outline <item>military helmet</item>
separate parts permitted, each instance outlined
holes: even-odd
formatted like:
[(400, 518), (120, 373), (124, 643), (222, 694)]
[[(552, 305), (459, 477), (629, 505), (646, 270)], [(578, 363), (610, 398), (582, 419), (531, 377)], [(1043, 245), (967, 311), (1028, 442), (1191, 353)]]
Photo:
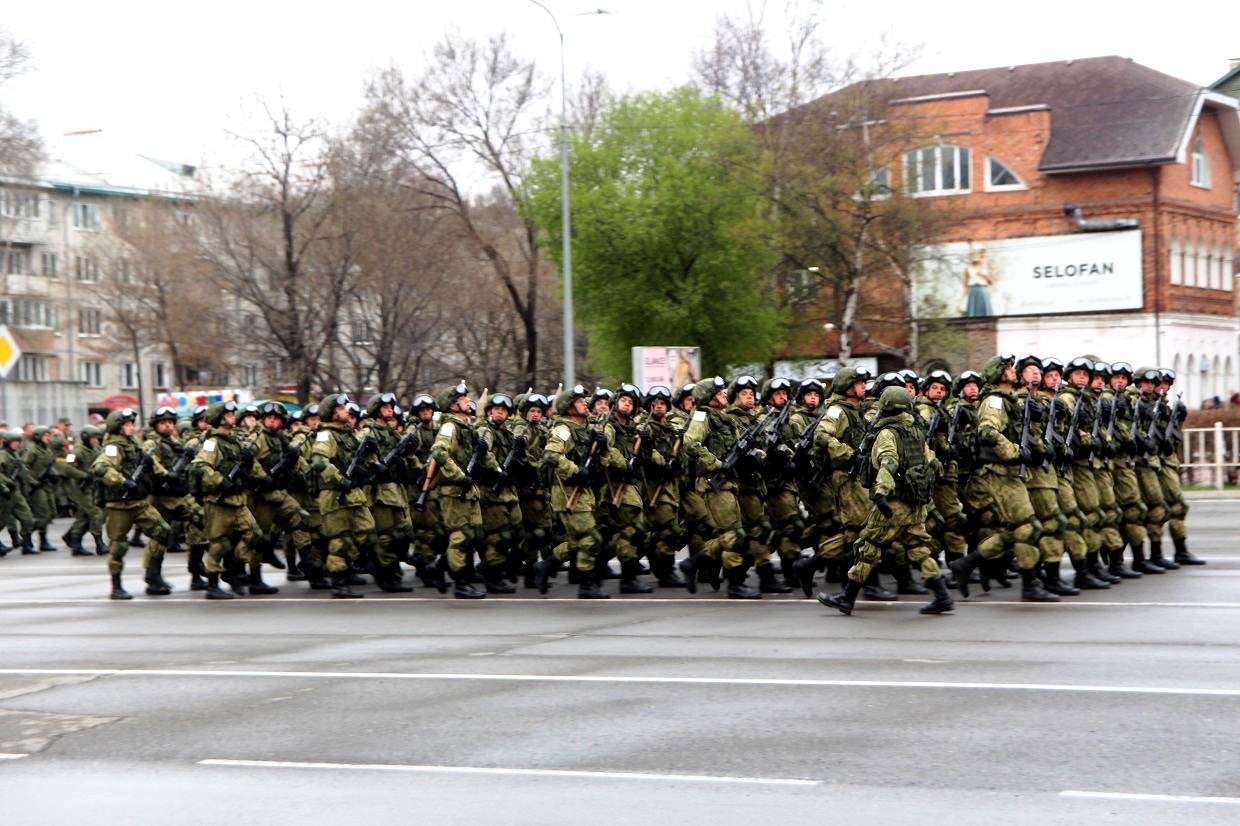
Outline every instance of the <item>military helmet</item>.
[(136, 422), (138, 416), (137, 412), (132, 408), (127, 407), (111, 411), (107, 416), (105, 424), (107, 433), (115, 435), (122, 432), (123, 425), (127, 422)]
[(446, 411), (453, 406), (460, 397), (468, 396), (469, 390), (468, 384), (463, 380), (457, 383), (440, 391), (437, 395), (435, 399), (438, 410)]
[(248, 417), (252, 417), (256, 419), (260, 418), (260, 411), (258, 406), (254, 404), (246, 404), (239, 412), (238, 418), (240, 419)]
[(321, 417), (330, 420), (334, 415), (336, 407), (347, 406), (352, 401), (348, 394), (342, 393), (333, 393), (323, 398), (318, 405)]
[(389, 392), (374, 395), (369, 399), (366, 409), (367, 414), (373, 418), (377, 417), (382, 406), (387, 405), (391, 406), (395, 408), (398, 400), (395, 394)]
[(1091, 381), (1096, 368), (1095, 362), (1091, 359), (1085, 356), (1080, 356), (1069, 361), (1067, 365), (1060, 368), (1060, 372), (1066, 377), (1078, 370), (1085, 370)]
[(775, 377), (764, 383), (761, 393), (761, 401), (769, 405), (772, 395), (776, 392), (782, 390), (786, 392), (791, 397), (793, 387), (791, 380), (783, 377)]
[(345, 405), (347, 411), (349, 415), (360, 420), (366, 418), (366, 414), (359, 404), (352, 401)]
[(613, 399), (613, 393), (608, 389), (601, 387), (596, 387), (590, 398), (589, 403), (591, 407), (597, 402), (601, 400), (605, 400), (609, 402)]
[(177, 431), (179, 435), (184, 436), (192, 431), (193, 425), (190, 419), (186, 418), (180, 418), (177, 422)]
[(660, 400), (664, 402), (669, 409), (672, 405), (672, 393), (669, 387), (662, 385), (654, 385), (648, 389), (645, 395), (644, 406), (648, 411), (651, 408), (654, 402)]
[(1157, 384), (1160, 381), (1159, 370), (1153, 367), (1143, 366), (1135, 370), (1133, 378), (1135, 382), (1146, 381), (1151, 381)]
[(159, 406), (149, 418), (149, 427), (154, 428), (159, 421), (177, 421), (179, 417), (175, 408), (168, 406)]
[(934, 370), (921, 380), (920, 387), (921, 392), (926, 393), (931, 385), (937, 383), (942, 385), (946, 391), (951, 391), (953, 384), (952, 376), (946, 370)]
[(709, 379), (703, 379), (695, 384), (691, 393), (695, 406), (704, 406), (719, 392), (727, 390), (727, 384), (719, 375)]
[(40, 439), (51, 432), (51, 428), (47, 426), (39, 426), (34, 429), (32, 436), (33, 435), (35, 439)]
[(1094, 361), (1093, 374), (1102, 376), (1104, 379), (1108, 379), (1112, 373), (1112, 368), (1110, 364), (1102, 361)]
[(218, 426), (223, 420), (225, 413), (230, 412), (236, 413), (238, 409), (237, 403), (233, 401), (220, 401), (210, 405), (204, 415), (204, 420), (211, 426)]
[(270, 415), (278, 416), (285, 425), (289, 422), (289, 413), (286, 406), (282, 403), (277, 401), (266, 401), (258, 408), (261, 418), (264, 419)]
[(1121, 361), (1111, 363), (1110, 368), (1110, 375), (1125, 375), (1130, 381), (1133, 376), (1133, 369), (1131, 363)]
[(795, 399), (798, 403), (802, 402), (805, 395), (810, 392), (815, 392), (819, 394), (820, 399), (825, 396), (824, 387), (823, 383), (817, 379), (813, 378), (809, 378), (801, 382), (796, 389)]
[(887, 389), (895, 387), (906, 391), (904, 378), (897, 372), (887, 372), (878, 377), (875, 381), (873, 387), (868, 388), (868, 392), (880, 397)]
[(1166, 383), (1169, 385), (1174, 384), (1176, 378), (1176, 374), (1174, 370), (1167, 368), (1159, 368), (1160, 383)]
[(913, 404), (912, 396), (904, 386), (891, 386), (882, 391), (879, 402), (880, 410), (883, 415), (892, 415), (911, 411)]
[(985, 382), (991, 385), (996, 385), (1002, 380), (1003, 374), (1006, 368), (1015, 366), (1016, 362), (1016, 357), (1008, 353), (1003, 353), (989, 359), (985, 364), (981, 373)]
[(6, 445), (10, 442), (15, 441), (21, 441), (23, 438), (23, 434), (21, 430), (17, 429), (11, 429), (3, 433), (3, 438)]
[(757, 395), (760, 389), (760, 385), (757, 379), (751, 375), (746, 374), (741, 376), (732, 382), (727, 391), (727, 397), (730, 402), (734, 402), (741, 390), (750, 389)]
[(964, 386), (970, 383), (974, 383), (980, 388), (983, 383), (983, 376), (975, 371), (968, 370), (961, 373), (955, 380), (952, 387), (952, 391), (953, 395), (959, 396)]
[(588, 398), (588, 393), (583, 385), (578, 384), (571, 388), (566, 388), (560, 391), (554, 399), (553, 408), (555, 414), (561, 416), (567, 415), (570, 408), (577, 399)]
[(1018, 376), (1023, 372), (1026, 367), (1031, 366), (1036, 366), (1041, 369), (1042, 360), (1037, 356), (1030, 353), (1018, 355), (1015, 361), (1015, 366)]
[(208, 408), (206, 405), (198, 405), (193, 409), (191, 417), (191, 423), (196, 424), (204, 418)]
[(516, 408), (513, 400), (509, 395), (502, 393), (495, 393), (488, 398), (487, 405), (487, 413), (492, 408), (497, 406), (503, 408), (511, 415)]
[(831, 390), (833, 394), (842, 395), (858, 381), (868, 382), (871, 377), (869, 370), (863, 367), (855, 367), (847, 366), (840, 369), (835, 375), (832, 381)]
[(429, 408), (433, 411), (437, 411), (439, 408), (435, 400), (428, 394), (419, 394), (413, 398), (410, 404), (410, 411), (417, 412), (424, 408)]
[(633, 402), (635, 409), (639, 409), (643, 403), (643, 395), (638, 387), (630, 383), (623, 383), (617, 389), (614, 395), (614, 399), (618, 401), (621, 397), (626, 396), (630, 398)]
[(537, 407), (541, 409), (545, 415), (549, 408), (550, 402), (546, 396), (540, 393), (528, 393), (522, 395), (518, 404), (518, 411), (523, 414), (532, 408)]
[(1041, 360), (1039, 366), (1043, 373), (1052, 370), (1058, 371), (1061, 375), (1065, 375), (1065, 371), (1063, 362), (1057, 358), (1053, 357), (1048, 357)]
[(672, 398), (673, 404), (679, 406), (687, 396), (692, 398), (694, 389), (696, 388), (696, 383), (687, 383), (676, 389), (673, 393)]
[(907, 386), (908, 385), (918, 386), (920, 382), (920, 377), (917, 371), (910, 368), (906, 368), (898, 371), (899, 374)]
[(304, 410), (297, 410), (290, 413), (289, 418), (291, 422), (295, 422), (299, 423), (304, 421)]
[(313, 403), (303, 408), (303, 418), (316, 417), (320, 417), (320, 407), (318, 403)]
[(101, 429), (93, 425), (85, 425), (79, 432), (79, 437), (82, 442), (86, 442), (89, 438), (101, 437), (104, 435)]

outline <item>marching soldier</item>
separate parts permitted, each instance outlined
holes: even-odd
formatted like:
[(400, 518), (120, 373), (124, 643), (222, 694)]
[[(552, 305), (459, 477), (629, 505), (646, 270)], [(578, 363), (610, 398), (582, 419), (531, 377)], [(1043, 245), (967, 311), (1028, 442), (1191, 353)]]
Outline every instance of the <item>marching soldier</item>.
[[(162, 405), (151, 416), (148, 423), (152, 433), (142, 446), (143, 453), (150, 453), (167, 472), (152, 492), (151, 503), (162, 519), (171, 526), (194, 523), (201, 520), (201, 509), (189, 494), (188, 481), (188, 466), (194, 455), (184, 447), (177, 432), (177, 414), (174, 408)], [(144, 551), (144, 561), (147, 572), (148, 594), (153, 587), (166, 594), (171, 592), (171, 585), (162, 578), (162, 567), (167, 548), (166, 540), (152, 536)]]
[[(106, 554), (106, 546), (102, 537), (103, 525), (103, 510), (94, 504), (93, 486), (94, 478), (91, 468), (100, 450), (99, 446), (103, 433), (99, 428), (87, 424), (80, 432), (78, 442), (65, 457), (61, 472), (66, 479), (68, 495), (75, 511), (73, 523), (62, 539), (71, 550), (74, 556), (90, 556)], [(88, 534), (93, 535), (96, 551), (92, 552), (83, 547), (82, 540)]]
[(376, 443), (375, 463), (371, 466), (375, 473), (369, 507), (375, 526), (373, 575), (377, 586), (383, 591), (391, 593), (407, 593), (414, 589), (403, 582), (400, 561), (405, 559), (413, 536), (413, 528), (406, 486), (414, 480), (417, 468), (410, 465), (407, 452), (416, 435), (405, 441), (398, 428), (396, 397), (393, 393), (382, 393), (371, 398), (367, 406), (365, 428)]
[(20, 534), (9, 528), (14, 548), (21, 547), (21, 554), (38, 554), (32, 543), (31, 535), (34, 528), (34, 518), (24, 494), (24, 487), (29, 478), (29, 473), (24, 464), (21, 448), (23, 437), (21, 430), (10, 430), (2, 434), (4, 447), (0, 451), (0, 517), (4, 517), (0, 525), (16, 524), (20, 526)]

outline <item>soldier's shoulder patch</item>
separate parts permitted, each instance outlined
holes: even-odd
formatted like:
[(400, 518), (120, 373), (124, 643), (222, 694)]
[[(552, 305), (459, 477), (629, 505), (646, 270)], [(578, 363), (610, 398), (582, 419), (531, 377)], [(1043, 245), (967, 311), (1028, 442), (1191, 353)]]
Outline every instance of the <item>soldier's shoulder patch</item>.
[(455, 425), (451, 422), (444, 422), (439, 429), (440, 434), (446, 438), (453, 438), (455, 435)]
[(556, 438), (563, 442), (568, 442), (571, 437), (571, 430), (566, 426), (562, 425), (553, 432)]
[(827, 417), (832, 420), (837, 420), (842, 414), (842, 410), (837, 406), (833, 406), (828, 409), (827, 413)]
[(998, 396), (990, 396), (988, 400), (988, 406), (993, 409), (1000, 410), (1004, 407), (1002, 398)]
[(695, 410), (692, 417), (693, 421), (701, 422), (707, 420), (707, 415), (706, 411), (702, 410)]
[(214, 453), (216, 449), (216, 441), (213, 437), (205, 441), (202, 446), (203, 453)]
[(110, 458), (114, 458), (119, 455), (119, 451), (116, 445), (107, 445), (104, 450), (104, 455)]
[(73, 454), (67, 454), (64, 458), (65, 463), (74, 463), (76, 460), (76, 456)]
[(326, 442), (330, 441), (330, 434), (326, 430), (320, 431), (316, 434), (316, 442)]

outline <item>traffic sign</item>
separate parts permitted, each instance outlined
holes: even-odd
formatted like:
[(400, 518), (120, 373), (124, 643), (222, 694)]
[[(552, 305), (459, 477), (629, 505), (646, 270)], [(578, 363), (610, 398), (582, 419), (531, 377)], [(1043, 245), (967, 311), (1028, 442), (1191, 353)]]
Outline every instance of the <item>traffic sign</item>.
[(21, 349), (5, 325), (0, 325), (0, 378), (6, 378), (11, 370), (18, 362), (22, 354)]

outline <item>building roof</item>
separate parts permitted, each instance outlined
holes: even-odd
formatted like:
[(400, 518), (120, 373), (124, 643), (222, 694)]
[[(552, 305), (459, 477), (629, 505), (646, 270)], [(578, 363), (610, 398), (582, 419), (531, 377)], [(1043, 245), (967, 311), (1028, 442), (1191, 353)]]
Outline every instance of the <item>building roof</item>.
[(117, 146), (101, 133), (85, 133), (68, 136), (53, 142), (47, 147), (46, 160), (37, 175), (40, 184), (56, 188), (112, 195), (183, 195), (197, 188), (193, 166), (152, 158)]
[[(983, 93), (989, 99), (989, 111), (1046, 108), (1051, 114), (1051, 134), (1038, 168), (1047, 173), (1184, 161), (1186, 141), (1203, 105), (1229, 110), (1236, 121), (1234, 101), (1116, 55), (1073, 60), (860, 82), (802, 107), (819, 110), (840, 95), (874, 97), (885, 107), (927, 98)], [(1234, 161), (1240, 161), (1240, 123), (1223, 126)]]

